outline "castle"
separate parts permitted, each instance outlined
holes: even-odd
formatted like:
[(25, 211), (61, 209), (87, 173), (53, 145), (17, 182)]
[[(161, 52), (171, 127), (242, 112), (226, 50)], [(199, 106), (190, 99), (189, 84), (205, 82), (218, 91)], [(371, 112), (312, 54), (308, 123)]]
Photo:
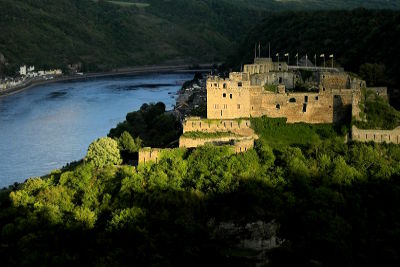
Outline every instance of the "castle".
[[(284, 62), (273, 62), (271, 58), (255, 58), (253, 64), (244, 65), (242, 72), (230, 72), (228, 78), (222, 78), (218, 76), (209, 76), (206, 83), (207, 99), (207, 118), (191, 117), (185, 119), (183, 123), (183, 133), (179, 141), (179, 147), (192, 148), (209, 143), (220, 145), (231, 145), (236, 153), (244, 152), (254, 147), (254, 140), (258, 138), (251, 127), (249, 117), (259, 117), (265, 115), (272, 118), (287, 118), (288, 123), (304, 122), (309, 123), (335, 123), (345, 121), (349, 121), (353, 118), (360, 119), (360, 112), (359, 103), (362, 97), (361, 89), (366, 88), (366, 82), (347, 73), (341, 69), (309, 66), (290, 66)], [(361, 141), (379, 141), (396, 140), (399, 144), (399, 137), (391, 137), (389, 133), (382, 133), (378, 137), (369, 133), (365, 135), (357, 129), (352, 129), (358, 133), (354, 138)], [(139, 162), (157, 161), (159, 150), (146, 149), (146, 151), (139, 154)], [(383, 96), (387, 96), (386, 88), (371, 88)]]
[[(357, 78), (352, 77), (346, 73), (336, 68), (321, 68), (297, 66), (289, 66), (285, 63), (273, 62), (271, 58), (256, 58), (254, 64), (245, 65), (243, 72), (233, 72), (229, 74), (229, 78), (211, 77), (207, 80), (207, 119), (228, 119), (257, 117), (265, 115), (272, 118), (281, 117), (286, 117), (289, 123), (301, 122), (312, 123), (331, 123), (341, 121), (351, 114), (353, 108), (355, 117), (359, 111), (356, 104), (360, 101), (361, 89), (366, 86), (365, 82)], [(298, 92), (297, 87), (301, 84), (307, 85), (307, 89)], [(310, 77), (301, 77), (306, 75)]]

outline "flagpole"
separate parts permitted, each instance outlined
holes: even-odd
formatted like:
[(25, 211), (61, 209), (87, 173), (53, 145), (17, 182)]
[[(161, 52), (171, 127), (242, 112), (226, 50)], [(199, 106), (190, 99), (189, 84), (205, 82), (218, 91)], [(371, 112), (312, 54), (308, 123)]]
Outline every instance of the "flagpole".
[(261, 56), (261, 43), (259, 41), (259, 59)]
[(314, 56), (315, 66), (313, 67), (317, 68), (316, 57), (317, 59), (316, 55), (316, 53)]
[(256, 49), (257, 45), (255, 42), (255, 47), (254, 51), (255, 55), (255, 58), (257, 58), (257, 53), (256, 51), (257, 47)]
[(297, 52), (296, 56), (297, 60), (297, 66), (299, 66), (299, 56)]
[(269, 50), (269, 58), (271, 58), (270, 45), (270, 41), (269, 43), (269, 48), (268, 46)]
[(334, 57), (332, 54), (332, 69), (334, 67), (333, 65), (333, 61)]
[(308, 55), (306, 53), (306, 67), (308, 67)]

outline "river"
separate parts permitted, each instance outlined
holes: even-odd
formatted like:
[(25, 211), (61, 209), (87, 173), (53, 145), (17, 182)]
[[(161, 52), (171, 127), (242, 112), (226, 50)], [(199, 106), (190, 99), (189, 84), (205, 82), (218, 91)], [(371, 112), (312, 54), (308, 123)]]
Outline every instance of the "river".
[(170, 74), (144, 74), (132, 76), (119, 76), (93, 79), (82, 81), (69, 81), (42, 85), (5, 97), (0, 97), (0, 188), (18, 182), (22, 182), (31, 177), (41, 176), (61, 167), (70, 162), (83, 158), (90, 143), (99, 137), (106, 136), (110, 129), (119, 122), (124, 120), (127, 113), (139, 109), (143, 103), (163, 101), (166, 105), (167, 109), (171, 109), (175, 103), (174, 95), (180, 88), (182, 83), (193, 78), (193, 73), (172, 73)]

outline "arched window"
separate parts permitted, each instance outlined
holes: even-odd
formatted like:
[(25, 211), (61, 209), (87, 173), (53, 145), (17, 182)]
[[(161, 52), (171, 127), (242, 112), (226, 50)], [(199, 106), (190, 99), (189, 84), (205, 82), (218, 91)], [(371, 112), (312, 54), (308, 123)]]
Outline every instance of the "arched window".
[(290, 98), (289, 101), (291, 103), (295, 103), (296, 101), (296, 99), (294, 98)]
[(276, 109), (280, 110), (278, 109), (280, 109), (280, 104), (276, 104)]

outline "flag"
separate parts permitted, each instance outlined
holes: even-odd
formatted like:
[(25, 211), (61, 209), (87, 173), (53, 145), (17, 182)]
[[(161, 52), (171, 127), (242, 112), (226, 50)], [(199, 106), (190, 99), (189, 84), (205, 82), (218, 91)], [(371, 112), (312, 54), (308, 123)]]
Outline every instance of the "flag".
[(296, 55), (296, 58), (298, 58), (298, 52)]
[(315, 60), (317, 56), (317, 55), (315, 53), (314, 58)]
[(325, 57), (325, 54), (321, 54), (320, 57)]
[(277, 58), (279, 55), (279, 53), (277, 53), (276, 56)]
[(285, 55), (283, 56), (288, 57), (289, 55), (289, 53), (285, 53)]
[(335, 56), (332, 54), (328, 56), (330, 57), (328, 58), (333, 58)]

